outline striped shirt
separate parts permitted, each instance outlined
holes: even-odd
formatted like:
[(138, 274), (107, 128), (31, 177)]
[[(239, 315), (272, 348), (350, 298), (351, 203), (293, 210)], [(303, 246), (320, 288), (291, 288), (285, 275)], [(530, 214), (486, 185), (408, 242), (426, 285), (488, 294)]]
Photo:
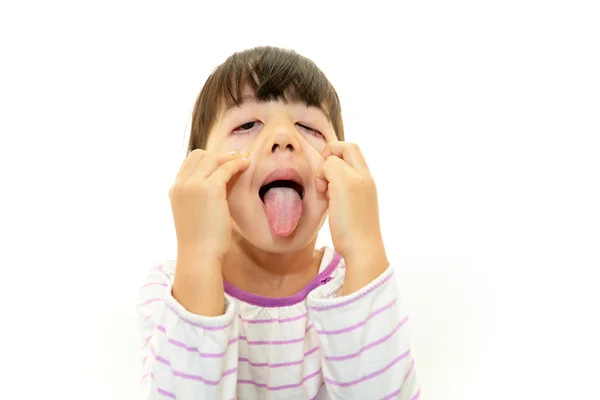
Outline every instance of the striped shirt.
[(249, 399), (392, 399), (413, 400), (419, 398), (420, 391), (417, 383), (404, 314), (392, 265), (375, 280), (360, 290), (347, 296), (340, 296), (345, 274), (345, 265), (340, 255), (326, 247), (317, 277), (296, 295), (277, 299), (248, 294), (225, 281), (225, 312), (223, 316), (209, 317), (192, 314), (172, 297), (172, 286), (176, 261), (158, 264), (152, 268), (146, 283), (142, 286), (137, 307), (142, 341), (140, 350), (143, 372), (141, 380), (143, 399)]

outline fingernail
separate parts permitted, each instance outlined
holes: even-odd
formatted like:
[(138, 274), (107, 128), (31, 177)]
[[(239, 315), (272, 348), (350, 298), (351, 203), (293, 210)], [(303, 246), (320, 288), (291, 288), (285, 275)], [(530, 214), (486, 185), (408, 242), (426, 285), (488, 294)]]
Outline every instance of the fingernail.
[(249, 155), (248, 154), (247, 152), (239, 152), (239, 156), (240, 155), (245, 158)]
[(230, 155), (234, 155), (238, 154), (236, 151), (232, 151), (228, 153)]

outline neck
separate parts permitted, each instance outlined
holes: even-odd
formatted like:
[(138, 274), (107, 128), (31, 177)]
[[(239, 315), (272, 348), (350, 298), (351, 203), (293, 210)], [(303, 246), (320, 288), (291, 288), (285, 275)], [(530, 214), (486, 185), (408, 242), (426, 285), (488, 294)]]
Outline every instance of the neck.
[(281, 254), (268, 252), (257, 248), (251, 244), (236, 232), (233, 232), (232, 248), (223, 261), (223, 276), (226, 281), (248, 293), (269, 297), (287, 297), (297, 293), (317, 275), (323, 254), (323, 249), (315, 250), (316, 238), (307, 246), (298, 252)]

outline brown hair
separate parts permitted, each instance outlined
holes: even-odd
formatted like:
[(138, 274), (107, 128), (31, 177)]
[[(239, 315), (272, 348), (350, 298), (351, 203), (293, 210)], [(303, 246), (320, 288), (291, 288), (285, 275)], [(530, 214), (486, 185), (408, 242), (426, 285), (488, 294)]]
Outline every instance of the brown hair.
[(222, 108), (240, 104), (243, 89), (250, 88), (259, 101), (275, 101), (279, 100), (297, 102), (320, 108), (328, 117), (335, 131), (338, 140), (344, 140), (344, 134), (340, 103), (337, 93), (323, 72), (309, 59), (300, 55), (294, 51), (270, 46), (263, 46), (235, 53), (213, 71), (200, 92), (194, 106), (190, 137), (188, 147), (188, 153), (196, 149), (204, 149), (207, 143), (208, 135)]

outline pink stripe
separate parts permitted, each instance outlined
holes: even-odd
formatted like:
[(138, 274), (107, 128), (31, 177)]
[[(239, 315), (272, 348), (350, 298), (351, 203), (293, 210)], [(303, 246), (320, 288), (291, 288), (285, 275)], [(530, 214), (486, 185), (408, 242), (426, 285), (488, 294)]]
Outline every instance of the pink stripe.
[(141, 382), (143, 382), (145, 378), (151, 375), (153, 373), (149, 372), (145, 374), (144, 374), (141, 379)]
[(316, 394), (313, 398), (310, 399), (312, 400), (316, 400), (322, 387), (323, 387), (325, 383), (326, 382), (322, 381)]
[[(392, 331), (392, 332), (385, 336), (367, 345), (362, 347), (358, 352), (352, 353), (342, 356), (324, 356), (325, 360), (330, 361), (341, 361), (350, 359), (358, 356), (365, 351), (385, 342), (391, 338), (406, 322), (409, 319), (406, 316)], [(408, 351), (402, 354), (407, 354), (410, 352)]]
[(398, 299), (396, 298), (386, 305), (373, 312), (364, 320), (356, 324), (342, 329), (330, 331), (322, 330), (316, 330), (317, 334), (322, 335), (335, 335), (349, 332), (358, 328), (362, 326), (366, 325), (367, 321), (377, 315), (388, 309), (392, 308)]
[(414, 396), (413, 396), (411, 400), (415, 400), (419, 398), (420, 396), (420, 388)]
[[(405, 375), (404, 376), (403, 382), (401, 387), (397, 390), (393, 392), (381, 399), (382, 400), (388, 400), (394, 398), (399, 395), (403, 388), (403, 386), (412, 372), (414, 364), (414, 359), (412, 359), (411, 362), (409, 369)], [(419, 394), (418, 392), (415, 397), (412, 398), (414, 399), (418, 398)]]
[(180, 377), (184, 379), (195, 380), (203, 382), (205, 384), (212, 386), (217, 386), (221, 381), (225, 377), (229, 375), (233, 374), (237, 372), (237, 366), (228, 370), (224, 371), (219, 379), (215, 381), (206, 379), (200, 376), (196, 375), (189, 374), (173, 370), (172, 370), (174, 375)]
[[(173, 339), (169, 339), (169, 343), (170, 343), (176, 346), (181, 347), (189, 351), (198, 353), (199, 356), (205, 358), (220, 358), (224, 356), (227, 352), (227, 350), (221, 353), (211, 353), (201, 352), (195, 347), (190, 347), (181, 342), (179, 342)], [(237, 337), (230, 340), (227, 344), (227, 349), (232, 343), (237, 343), (239, 339)]]
[[(190, 346), (184, 343), (171, 338), (167, 338), (168, 343), (172, 344), (176, 346), (184, 349), (188, 351), (198, 353), (201, 357), (208, 358), (221, 358), (226, 354), (227, 350), (221, 353), (208, 353), (200, 352), (197, 346)], [(227, 344), (227, 348), (232, 344), (237, 343), (240, 338), (236, 337), (229, 340)], [(160, 325), (157, 325), (156, 329), (166, 334), (166, 330), (164, 326)]]
[(142, 289), (153, 285), (157, 285), (165, 287), (168, 286), (166, 283), (158, 282), (151, 282), (146, 284), (141, 287)]
[(384, 373), (396, 364), (407, 356), (409, 352), (406, 352), (401, 355), (397, 357), (390, 363), (383, 368), (379, 370), (367, 375), (353, 381), (347, 382), (338, 382), (326, 377), (324, 377), (325, 382), (335, 386), (346, 387), (352, 386), (369, 380), (378, 376)]
[(400, 394), (402, 388), (399, 389), (382, 398), (381, 400), (389, 400), (394, 398)]
[(262, 367), (275, 368), (291, 366), (295, 365), (299, 365), (303, 363), (305, 358), (318, 350), (320, 346), (317, 346), (312, 349), (304, 354), (304, 358), (297, 361), (294, 361), (282, 363), (268, 364), (270, 363), (255, 363), (251, 362), (248, 358), (239, 358), (237, 362), (246, 362), (250, 365), (254, 367)]
[[(271, 345), (292, 344), (297, 343), (304, 342), (305, 338), (305, 336), (300, 337), (300, 338), (288, 340), (266, 341), (254, 341), (248, 340), (246, 336), (239, 336), (239, 339), (248, 343), (248, 345)], [(313, 324), (309, 324), (305, 330), (305, 335), (312, 327), (313, 329)]]
[[(402, 382), (402, 386), (400, 386), (400, 389), (396, 390), (396, 391), (389, 394), (380, 400), (387, 400), (392, 399), (397, 396), (399, 395), (402, 390), (405, 383), (413, 369), (414, 364), (415, 366), (415, 361), (413, 358), (410, 363), (410, 367), (407, 372), (408, 373), (404, 374), (404, 379)], [(417, 392), (417, 394), (412, 398), (416, 400), (419, 396), (419, 392)]]
[(224, 325), (218, 326), (211, 326), (197, 323), (189, 320), (180, 315), (177, 310), (176, 310), (171, 306), (165, 302), (165, 306), (170, 310), (176, 315), (180, 318), (179, 319), (185, 322), (190, 325), (206, 330), (211, 331), (215, 331), (227, 329), (229, 327), (233, 324), (233, 321), (230, 322)]
[(307, 312), (303, 314), (294, 317), (284, 318), (278, 319), (280, 318), (270, 319), (255, 320), (247, 319), (243, 318), (242, 316), (238, 314), (238, 316), (242, 321), (246, 323), (253, 324), (270, 323), (277, 322), (281, 323), (290, 322), (302, 319), (307, 316)]
[(150, 315), (148, 315), (144, 320), (140, 322), (140, 326), (145, 323), (148, 319), (155, 318), (157, 317)]
[(145, 340), (144, 343), (140, 348), (140, 350), (142, 350), (146, 347), (150, 340), (153, 336), (153, 334), (149, 335)]
[(155, 360), (158, 361), (163, 364), (170, 366), (170, 362), (163, 357), (158, 355), (155, 352), (153, 355)]
[(237, 372), (237, 367), (232, 368), (223, 372), (218, 380), (209, 380), (198, 375), (189, 374), (175, 370), (171, 367), (171, 363), (167, 360), (161, 356), (156, 353), (155, 349), (151, 345), (151, 351), (156, 361), (157, 361), (168, 366), (174, 376), (180, 377), (184, 379), (195, 380), (203, 382), (203, 383), (211, 386), (215, 386), (219, 384), (223, 378), (236, 372)]
[[(247, 342), (248, 345), (283, 345), (305, 342), (305, 335), (295, 339), (285, 340), (263, 341), (258, 341), (250, 340), (245, 336), (241, 336), (241, 335), (228, 341), (228, 347), (239, 340)], [(203, 353), (198, 350), (197, 347), (188, 345), (175, 339), (167, 338), (168, 342), (176, 346), (192, 352), (197, 352), (201, 357), (210, 358), (218, 358), (224, 356), (227, 352), (219, 353)], [(156, 329), (166, 334), (166, 328), (161, 325), (157, 325)], [(305, 334), (314, 327), (311, 323), (305, 330)], [(151, 334), (146, 340), (146, 344), (142, 348), (145, 346), (152, 336)]]
[(246, 336), (240, 336), (239, 339), (248, 343), (248, 345), (275, 345), (292, 344), (297, 343), (304, 342), (305, 338), (303, 337), (296, 339), (287, 340), (271, 341), (254, 341), (248, 340)]
[(275, 391), (294, 388), (301, 386), (305, 382), (310, 379), (316, 376), (320, 375), (321, 371), (319, 368), (319, 370), (305, 377), (298, 383), (279, 386), (269, 386), (266, 384), (261, 384), (256, 382), (252, 380), (237, 380), (238, 385), (241, 384), (250, 384), (258, 387), (267, 389), (269, 391)]
[(165, 396), (175, 399), (175, 394), (172, 393), (160, 388), (157, 388), (158, 393)]
[(409, 369), (405, 375), (403, 381), (403, 383), (406, 382), (412, 371), (414, 366), (414, 359), (411, 359), (411, 363)]
[(149, 304), (155, 302), (164, 300), (160, 298), (153, 298), (137, 305), (137, 307), (138, 307)]
[[(200, 357), (205, 358), (219, 358), (224, 357), (227, 352), (227, 350), (223, 352), (219, 353), (214, 353), (200, 352), (197, 347), (188, 346), (181, 342), (169, 338), (168, 341), (172, 344), (179, 347), (183, 348), (188, 351), (197, 353)], [(227, 344), (227, 348), (232, 344), (238, 342), (239, 339), (237, 337), (230, 340)]]
[(341, 302), (333, 304), (322, 306), (309, 306), (309, 310), (319, 311), (323, 311), (342, 307), (352, 303), (364, 297), (375, 290), (379, 288), (389, 281), (394, 274), (394, 270), (391, 270), (387, 277), (384, 278), (378, 283), (359, 295), (348, 300)]

